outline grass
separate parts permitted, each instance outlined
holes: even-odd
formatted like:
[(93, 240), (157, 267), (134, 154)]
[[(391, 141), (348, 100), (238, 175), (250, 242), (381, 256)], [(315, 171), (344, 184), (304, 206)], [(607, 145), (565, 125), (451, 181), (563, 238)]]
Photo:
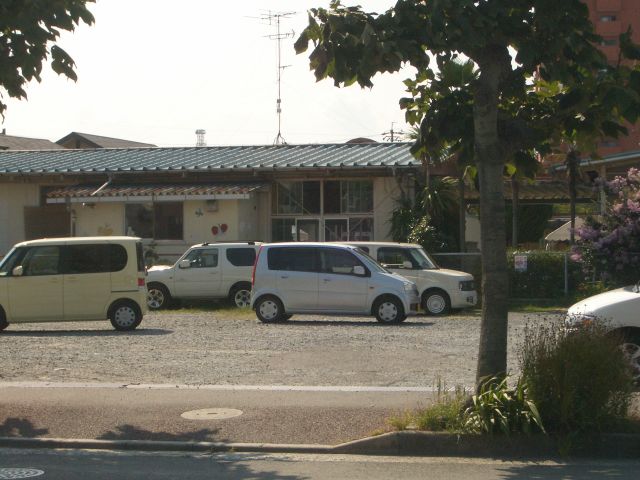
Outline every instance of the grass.
[(171, 308), (152, 311), (158, 314), (173, 314), (178, 313), (182, 314), (210, 312), (216, 314), (216, 316), (222, 316), (229, 319), (255, 319), (255, 313), (249, 308), (240, 308), (230, 305), (226, 302), (204, 301), (181, 301), (179, 305)]
[(470, 393), (466, 391), (464, 387), (458, 386), (453, 389), (447, 389), (444, 383), (439, 380), (437, 383), (437, 393), (435, 403), (429, 406), (412, 411), (406, 411), (396, 416), (390, 418), (386, 421), (390, 426), (396, 430), (403, 430), (414, 429), (423, 431), (446, 432), (454, 433), (462, 431), (462, 413)]

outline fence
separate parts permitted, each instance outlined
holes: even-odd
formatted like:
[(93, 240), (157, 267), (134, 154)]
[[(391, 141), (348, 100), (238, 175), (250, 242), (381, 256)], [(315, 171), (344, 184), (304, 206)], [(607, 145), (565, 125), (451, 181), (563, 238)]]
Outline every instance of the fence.
[[(572, 260), (569, 253), (564, 252), (531, 251), (510, 253), (507, 257), (509, 277), (509, 298), (538, 299), (549, 299), (566, 297), (576, 293), (581, 286), (586, 283), (580, 264)], [(463, 271), (473, 274), (479, 291), (481, 290), (481, 253), (436, 253), (430, 254), (440, 267)]]

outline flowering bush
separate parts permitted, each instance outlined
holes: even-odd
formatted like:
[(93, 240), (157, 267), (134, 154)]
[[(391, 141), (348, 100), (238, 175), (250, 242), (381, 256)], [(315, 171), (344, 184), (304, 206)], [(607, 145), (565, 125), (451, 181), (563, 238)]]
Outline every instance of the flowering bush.
[(580, 239), (573, 251), (572, 259), (582, 262), (586, 271), (609, 283), (621, 285), (637, 282), (640, 278), (638, 271), (640, 264), (640, 171), (632, 167), (625, 177), (617, 177), (611, 181), (601, 183), (609, 197), (603, 215), (587, 217), (583, 226), (575, 230)]

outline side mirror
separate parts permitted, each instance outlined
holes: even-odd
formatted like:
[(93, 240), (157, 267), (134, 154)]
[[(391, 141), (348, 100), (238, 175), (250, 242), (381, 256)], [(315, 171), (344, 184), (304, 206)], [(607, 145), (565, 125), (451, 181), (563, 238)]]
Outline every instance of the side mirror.
[(353, 274), (357, 276), (364, 276), (366, 272), (363, 266), (358, 265), (353, 267)]
[(190, 260), (186, 259), (179, 261), (179, 268), (183, 269), (187, 269), (191, 267), (191, 263)]
[(405, 269), (413, 269), (413, 265), (410, 261), (406, 260), (402, 263), (402, 268)]
[(24, 272), (23, 266), (21, 265), (13, 268), (12, 273), (13, 276), (18, 277), (22, 276)]

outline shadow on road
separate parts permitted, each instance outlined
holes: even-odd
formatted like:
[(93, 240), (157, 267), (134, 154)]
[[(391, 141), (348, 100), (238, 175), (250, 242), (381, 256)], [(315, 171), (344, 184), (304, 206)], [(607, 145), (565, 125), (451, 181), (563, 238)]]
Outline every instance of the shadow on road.
[(29, 420), (20, 418), (7, 418), (3, 424), (0, 424), (0, 436), (7, 437), (24, 437), (33, 438), (48, 434), (50, 430), (46, 429), (37, 429)]
[(50, 330), (24, 331), (3, 331), (1, 336), (30, 337), (94, 337), (98, 336), (102, 337), (131, 336), (151, 336), (168, 335), (174, 333), (174, 330), (158, 329), (140, 329), (127, 332), (120, 332), (112, 330)]
[(501, 474), (499, 478), (507, 480), (553, 479), (600, 480), (608, 478), (627, 478), (628, 470), (617, 465), (598, 465), (594, 464), (589, 470), (583, 465), (520, 465), (496, 469)]
[(116, 431), (109, 431), (96, 438), (103, 440), (137, 440), (160, 441), (177, 441), (200, 442), (223, 442), (227, 439), (218, 439), (214, 437), (218, 433), (218, 429), (203, 429), (179, 433), (159, 432), (145, 430), (129, 424), (116, 426)]
[(294, 316), (290, 321), (279, 323), (267, 324), (281, 327), (288, 326), (306, 325), (309, 326), (336, 326), (351, 327), (355, 326), (368, 327), (374, 327), (387, 328), (391, 327), (410, 328), (425, 327), (434, 325), (434, 322), (430, 321), (413, 321), (390, 325), (374, 321), (365, 321), (325, 320), (320, 319), (316, 320), (296, 320)]

